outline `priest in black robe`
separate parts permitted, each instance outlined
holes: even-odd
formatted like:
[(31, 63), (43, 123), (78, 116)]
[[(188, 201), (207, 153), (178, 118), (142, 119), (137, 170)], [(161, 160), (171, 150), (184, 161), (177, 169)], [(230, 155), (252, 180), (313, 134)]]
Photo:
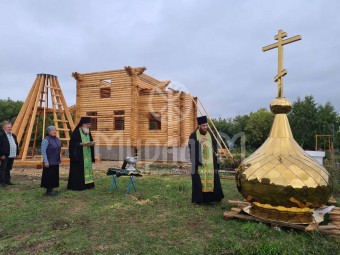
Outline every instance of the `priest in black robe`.
[(91, 117), (81, 117), (80, 122), (72, 132), (69, 144), (69, 148), (70, 168), (69, 176), (67, 188), (71, 190), (78, 190), (78, 191), (92, 188), (95, 186), (94, 182), (92, 166), (92, 162), (95, 162), (94, 148), (94, 144), (92, 136), (90, 131), (91, 123)]
[(190, 158), (192, 166), (192, 170), (191, 174), (192, 180), (192, 202), (197, 204), (213, 202), (220, 202), (224, 197), (220, 181), (219, 172), (218, 174), (219, 165), (217, 159), (217, 143), (212, 134), (208, 130), (207, 116), (197, 117), (198, 125), (198, 129), (189, 136), (189, 144)]

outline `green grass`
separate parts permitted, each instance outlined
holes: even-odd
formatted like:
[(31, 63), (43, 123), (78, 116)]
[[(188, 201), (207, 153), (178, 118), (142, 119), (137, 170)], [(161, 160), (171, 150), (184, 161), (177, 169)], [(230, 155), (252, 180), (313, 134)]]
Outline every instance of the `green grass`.
[(39, 177), (27, 178), (21, 178), (14, 176), (13, 180), (17, 185), (0, 189), (0, 254), (118, 254), (122, 255), (131, 254), (235, 254), (338, 254), (340, 239), (321, 235), (317, 233), (311, 234), (289, 230), (276, 230), (264, 224), (236, 220), (224, 221), (223, 212), (231, 208), (225, 201), (229, 199), (243, 199), (237, 191), (233, 180), (222, 179), (225, 198), (223, 203), (203, 206), (198, 206), (191, 204), (191, 181), (190, 176), (162, 176), (150, 175), (139, 178), (135, 181), (138, 192), (131, 191), (129, 196), (124, 194), (129, 179), (122, 177), (118, 178), (119, 191), (108, 193), (111, 177), (96, 173), (96, 189), (77, 192), (66, 190), (66, 176), (62, 176), (58, 196), (54, 197), (43, 196), (44, 190), (39, 187), (40, 182)]

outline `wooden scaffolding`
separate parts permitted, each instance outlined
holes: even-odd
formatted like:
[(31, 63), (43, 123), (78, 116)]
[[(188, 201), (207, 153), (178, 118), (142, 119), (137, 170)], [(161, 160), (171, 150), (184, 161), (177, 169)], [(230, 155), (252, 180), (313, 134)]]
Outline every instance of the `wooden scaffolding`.
[(13, 126), (13, 133), (16, 134), (20, 150), (19, 156), (20, 160), (16, 160), (16, 163), (34, 164), (42, 161), (41, 153), (36, 153), (38, 144), (39, 132), (42, 134), (41, 139), (45, 137), (45, 131), (47, 127), (53, 123), (53, 124), (57, 130), (57, 137), (61, 140), (62, 146), (62, 155), (65, 155), (65, 153), (68, 148), (70, 137), (70, 131), (74, 129), (74, 123), (68, 108), (58, 81), (56, 76), (49, 74), (37, 74), (36, 79), (19, 113)]

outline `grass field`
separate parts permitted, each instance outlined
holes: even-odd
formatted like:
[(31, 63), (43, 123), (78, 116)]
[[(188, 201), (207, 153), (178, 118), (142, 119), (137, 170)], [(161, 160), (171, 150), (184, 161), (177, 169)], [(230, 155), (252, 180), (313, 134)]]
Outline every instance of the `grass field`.
[(128, 196), (124, 194), (129, 179), (122, 177), (118, 178), (119, 191), (108, 192), (111, 179), (104, 170), (96, 172), (96, 189), (77, 192), (66, 190), (67, 173), (62, 173), (59, 194), (55, 197), (43, 196), (44, 190), (40, 187), (40, 177), (17, 174), (12, 178), (16, 185), (0, 189), (0, 254), (121, 254), (265, 254), (339, 254), (340, 239), (321, 235), (317, 233), (313, 234), (284, 229), (275, 229), (263, 224), (234, 220), (224, 221), (222, 213), (232, 207), (226, 203), (226, 199), (242, 199), (236, 188), (233, 180), (223, 178), (222, 182), (225, 198), (222, 203), (202, 206), (191, 205), (191, 180), (189, 175), (174, 176), (158, 175), (147, 175), (136, 180), (137, 194), (132, 190)]

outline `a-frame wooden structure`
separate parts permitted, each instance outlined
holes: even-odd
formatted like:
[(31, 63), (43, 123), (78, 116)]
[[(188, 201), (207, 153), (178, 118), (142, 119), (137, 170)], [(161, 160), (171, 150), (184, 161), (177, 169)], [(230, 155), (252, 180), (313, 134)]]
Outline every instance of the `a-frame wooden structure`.
[[(62, 143), (62, 155), (68, 148), (70, 137), (70, 133), (74, 128), (74, 123), (68, 108), (58, 81), (56, 76), (49, 74), (38, 74), (34, 83), (19, 113), (13, 126), (13, 133), (17, 135), (17, 139), (19, 144), (20, 152), (19, 156), (20, 160), (16, 160), (16, 163), (36, 163), (42, 160), (41, 156), (36, 155), (38, 133), (41, 132), (43, 138), (46, 136), (45, 131), (47, 127), (52, 121), (57, 130), (57, 135)], [(53, 119), (48, 117), (53, 114)]]

